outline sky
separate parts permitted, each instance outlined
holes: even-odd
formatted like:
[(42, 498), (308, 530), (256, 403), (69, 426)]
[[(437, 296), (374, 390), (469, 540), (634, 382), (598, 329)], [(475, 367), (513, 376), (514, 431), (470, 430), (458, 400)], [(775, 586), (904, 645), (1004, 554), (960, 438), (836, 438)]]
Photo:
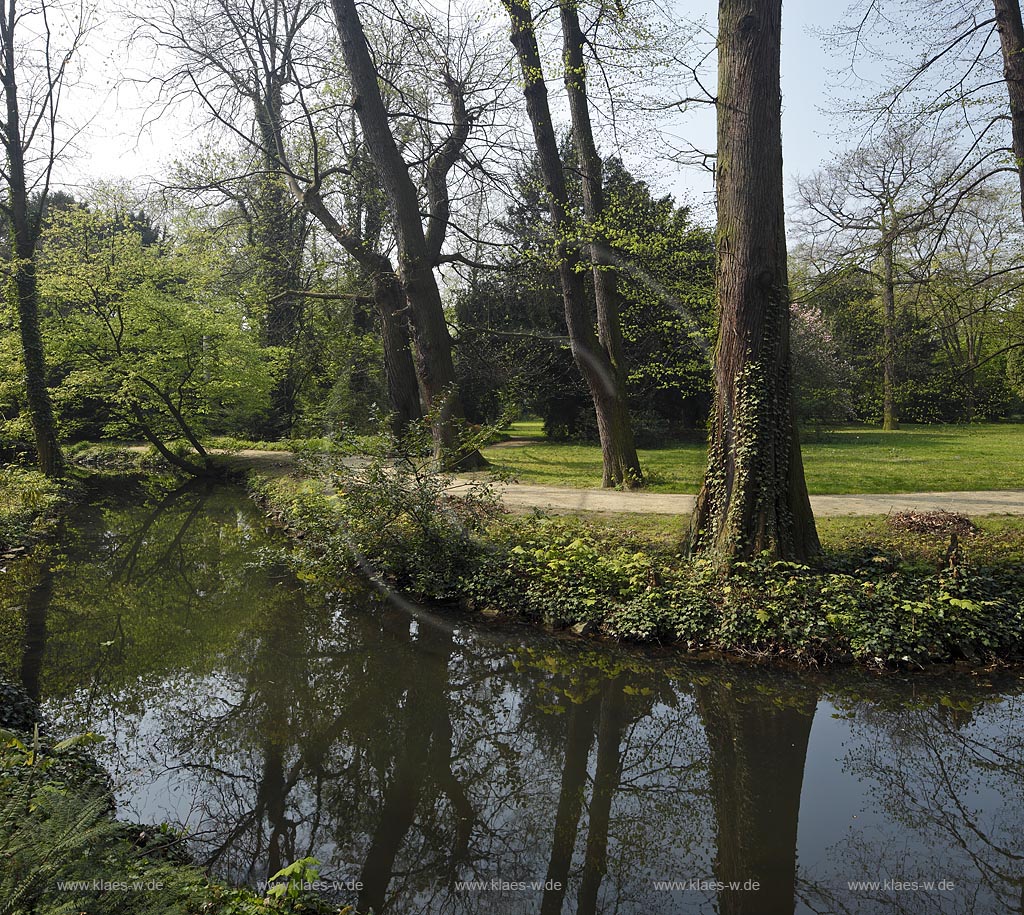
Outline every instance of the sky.
[[(836, 60), (826, 47), (820, 32), (836, 26), (843, 18), (848, 5), (844, 0), (784, 0), (781, 63), (783, 111), (783, 146), (784, 170), (788, 194), (792, 197), (797, 177), (808, 175), (831, 159), (843, 142), (834, 119), (825, 110), (837, 92), (855, 93), (857, 87), (842, 88), (844, 74), (838, 72), (846, 62)], [(674, 174), (667, 189), (696, 203), (710, 204), (712, 191), (710, 176), (692, 169)], [(688, 139), (702, 148), (713, 148), (715, 132), (714, 111), (710, 108), (684, 116), (679, 128)], [(680, 0), (678, 7), (685, 15), (702, 18), (713, 29), (717, 18), (717, 3), (713, 0)], [(856, 72), (863, 77), (877, 76), (869, 62), (859, 62)]]
[[(126, 72), (144, 80), (153, 63), (140, 57), (138, 48), (126, 55), (122, 40), (125, 27), (112, 12), (98, 21), (88, 59), (90, 109), (92, 116), (77, 145), (78, 149), (62, 170), (65, 184), (73, 190), (96, 180), (127, 180), (142, 186), (166, 170), (167, 165), (199, 139), (194, 133), (195, 113), (177, 107), (154, 121), (154, 109), (145, 109), (148, 90), (137, 83), (118, 81)], [(788, 190), (792, 194), (796, 177), (808, 174), (828, 160), (838, 147), (834, 121), (822, 110), (828, 103), (836, 65), (815, 30), (834, 26), (846, 10), (846, 0), (785, 0), (783, 12), (782, 66), (784, 167)], [(626, 161), (641, 166), (642, 174), (656, 176), (655, 186), (690, 202), (707, 215), (711, 213), (712, 195), (710, 174), (699, 169), (673, 167), (657, 156), (644, 162), (635, 152)], [(678, 117), (672, 129), (702, 149), (714, 148), (714, 112), (710, 106)], [(717, 4), (714, 0), (675, 0), (677, 12), (689, 19), (703, 19), (709, 29), (715, 28)]]

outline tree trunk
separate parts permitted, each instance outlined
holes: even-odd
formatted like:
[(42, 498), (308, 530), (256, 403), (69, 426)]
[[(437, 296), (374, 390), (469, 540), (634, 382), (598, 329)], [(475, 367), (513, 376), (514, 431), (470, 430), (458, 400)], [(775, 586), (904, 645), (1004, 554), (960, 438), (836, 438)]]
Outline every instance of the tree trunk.
[(1000, 39), (1009, 103), (1012, 137), (1012, 148), (1019, 176), (1022, 218), (1024, 218), (1024, 28), (1019, 0), (993, 0), (996, 20)]
[(261, 139), (261, 152), (265, 174), (259, 178), (252, 205), (253, 211), (251, 229), (267, 305), (262, 334), (262, 345), (287, 349), (288, 357), (285, 370), (272, 389), (270, 415), (260, 432), (265, 438), (276, 439), (290, 434), (293, 426), (297, 392), (295, 344), (305, 302), (300, 290), (303, 237), (293, 206), (288, 205), (288, 192), (280, 178), (275, 125), (280, 124), (280, 100), (269, 97), (257, 105), (256, 120)]
[(422, 417), (418, 381), (410, 347), (408, 323), (405, 316), (405, 299), (397, 278), (391, 270), (385, 273), (375, 273), (372, 280), (376, 307), (380, 315), (386, 377), (393, 416), (392, 428), (396, 435), (403, 434), (411, 422)]
[(34, 244), (23, 246), (18, 236), (22, 234), (16, 227), (14, 232), (17, 242), (18, 262), (14, 269), (14, 281), (11, 287), (15, 298), (23, 356), (26, 399), (36, 447), (37, 462), (40, 470), (49, 477), (59, 476), (63, 471), (63, 457), (56, 435), (52, 404), (46, 384), (45, 358), (39, 323), (38, 290), (34, 258)]
[(610, 438), (607, 448), (601, 443), (606, 465), (611, 461), (611, 479), (631, 487), (642, 485), (642, 473), (636, 450), (626, 399), (626, 373), (620, 321), (620, 298), (618, 294), (615, 268), (608, 254), (609, 248), (602, 228), (605, 206), (601, 161), (594, 139), (586, 91), (586, 67), (583, 53), (584, 39), (574, 0), (560, 0), (560, 15), (564, 40), (565, 82), (569, 102), (574, 141), (581, 173), (583, 208), (590, 235), (589, 245), (595, 294), (599, 342), (606, 352), (609, 364), (609, 383), (614, 389), (614, 433)]
[(719, 306), (719, 333), (714, 357), (715, 403), (710, 432), (708, 468), (691, 523), (690, 548), (726, 563), (767, 552), (779, 559), (804, 560), (820, 550), (806, 487), (792, 402), (789, 338), (789, 300), (784, 217), (781, 124), (780, 61), (781, 0), (720, 0), (717, 191), (718, 214), (716, 283)]
[[(29, 198), (16, 75), (16, 45), (13, 33), (16, 22), (13, 7), (4, 10), (3, 35), (3, 71), (0, 77), (5, 97), (6, 122), (1, 133), (7, 160), (9, 198), (6, 207), (16, 262), (13, 266), (13, 281), (10, 285), (18, 320), (22, 348), (27, 406), (35, 440), (38, 466), (49, 477), (59, 476), (63, 470), (63, 456), (57, 439), (51, 400), (46, 385), (46, 365), (39, 321), (39, 300), (35, 257), (39, 226), (29, 211)], [(39, 209), (40, 217), (45, 210), (45, 188)]]
[(550, 111), (531, 9), (525, 0), (502, 0), (511, 20), (511, 40), (519, 58), (523, 76), (527, 111), (532, 127), (542, 175), (546, 186), (568, 334), (573, 357), (586, 383), (594, 405), (603, 458), (603, 486), (637, 486), (642, 480), (633, 476), (632, 465), (639, 472), (627, 413), (617, 384), (615, 366), (599, 339), (586, 303), (585, 288), (578, 254), (568, 240), (575, 231), (569, 212), (568, 194)]
[(598, 895), (601, 884), (607, 872), (607, 855), (612, 803), (621, 778), (622, 758), (622, 736), (627, 723), (624, 688), (626, 684), (619, 678), (604, 683), (601, 708), (593, 789), (588, 816), (588, 830), (581, 881), (577, 898), (577, 915), (595, 915), (598, 911)]
[(587, 767), (593, 737), (597, 700), (592, 698), (582, 703), (572, 703), (567, 710), (565, 749), (554, 823), (551, 852), (545, 877), (545, 888), (539, 915), (562, 915), (577, 838), (587, 780)]
[(359, 118), (365, 144), (380, 177), (388, 202), (398, 249), (398, 273), (409, 307), (415, 363), (425, 406), (432, 416), (435, 452), (439, 461), (452, 462), (465, 469), (487, 465), (478, 451), (458, 454), (457, 422), (463, 415), (454, 372), (448, 328), (421, 217), (419, 197), (391, 131), (375, 68), (355, 5), (355, 0), (331, 0), (341, 43), (342, 53), (351, 83), (354, 107)]
[(896, 346), (896, 320), (893, 243), (891, 237), (883, 242), (883, 268), (884, 272), (883, 293), (884, 319), (883, 317), (883, 430), (890, 431), (898, 429), (898, 420), (895, 402)]
[[(810, 694), (776, 704), (771, 691), (742, 690), (718, 682), (696, 688), (695, 696), (710, 750), (710, 787), (717, 828), (717, 847), (714, 868), (716, 879), (725, 886), (718, 894), (718, 912), (722, 915), (754, 915), (792, 913), (796, 907), (797, 839), (802, 782), (816, 699)], [(729, 885), (756, 879), (760, 889), (732, 890)]]

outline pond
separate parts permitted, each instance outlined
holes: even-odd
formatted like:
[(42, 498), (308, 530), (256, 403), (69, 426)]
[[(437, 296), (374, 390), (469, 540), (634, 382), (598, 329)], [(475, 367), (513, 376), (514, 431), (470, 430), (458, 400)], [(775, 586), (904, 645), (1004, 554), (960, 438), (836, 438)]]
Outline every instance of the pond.
[(113, 775), (121, 817), (185, 828), (193, 855), (230, 880), (258, 885), (283, 865), (308, 855), (319, 859), (325, 894), (374, 913), (618, 913), (1024, 913), (1024, 684), (1019, 672), (996, 677), (825, 675), (683, 659), (672, 652), (646, 653), (406, 606), (353, 582), (299, 581), (286, 563), (288, 545), (239, 490), (194, 483), (174, 489), (123, 482), (97, 491), (56, 545), (8, 567), (0, 579), (4, 605), (19, 608), (23, 629), (5, 642), (2, 665), (21, 679), (63, 731), (101, 733), (98, 753)]

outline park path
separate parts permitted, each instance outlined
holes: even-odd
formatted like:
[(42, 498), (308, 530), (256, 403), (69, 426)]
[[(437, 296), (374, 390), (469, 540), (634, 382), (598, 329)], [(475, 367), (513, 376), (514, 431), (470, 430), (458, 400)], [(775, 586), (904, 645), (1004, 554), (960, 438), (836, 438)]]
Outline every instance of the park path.
[[(852, 516), (883, 515), (898, 511), (955, 511), (971, 516), (997, 514), (1024, 515), (1024, 490), (995, 490), (989, 491), (935, 492), (878, 494), (811, 495), (813, 513), (820, 516)], [(570, 487), (496, 483), (504, 504), (512, 510), (527, 511), (534, 509), (568, 513), (581, 512), (631, 513), (671, 515), (687, 515), (693, 510), (694, 495), (642, 492), (625, 492), (607, 489), (582, 489)], [(235, 462), (271, 475), (293, 473), (297, 467), (296, 456), (288, 452), (247, 450), (227, 452)]]
[[(991, 514), (1024, 515), (1024, 490), (874, 494), (811, 495), (813, 513), (819, 516), (850, 516), (883, 515), (898, 511), (955, 511), (971, 516)], [(596, 512), (683, 515), (692, 512), (695, 496), (685, 494), (671, 494), (512, 484), (499, 486), (504, 504), (511, 509), (524, 510), (535, 508), (558, 512)]]

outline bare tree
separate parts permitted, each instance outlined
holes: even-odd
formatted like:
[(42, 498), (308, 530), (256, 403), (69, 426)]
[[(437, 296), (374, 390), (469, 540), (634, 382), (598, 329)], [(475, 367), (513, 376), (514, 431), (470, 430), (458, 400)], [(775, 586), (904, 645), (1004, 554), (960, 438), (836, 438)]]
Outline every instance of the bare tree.
[(806, 559), (820, 549), (806, 486), (792, 402), (789, 332), (789, 299), (783, 189), (780, 74), (781, 0), (719, 0), (718, 166), (717, 172), (719, 333), (714, 357), (715, 403), (710, 432), (708, 467), (691, 522), (690, 543), (692, 550), (711, 554), (724, 563), (765, 553), (784, 559)]
[[(588, 308), (578, 244), (573, 241), (576, 231), (570, 208), (569, 195), (550, 108), (532, 9), (525, 0), (503, 0), (511, 25), (511, 40), (520, 62), (528, 117), (531, 123), (538, 160), (547, 194), (567, 329), (573, 356), (584, 378), (594, 404), (603, 457), (603, 485), (635, 486), (642, 482), (623, 394), (621, 355), (618, 364), (605, 344), (614, 344), (618, 324), (616, 304), (608, 275), (603, 275), (600, 262), (592, 265), (605, 308), (604, 341), (598, 335)], [(567, 78), (574, 96), (575, 117), (583, 129), (590, 127), (582, 75), (575, 66)], [(600, 182), (600, 159), (595, 169), (593, 160), (586, 162), (590, 217), (598, 215), (601, 197), (594, 184)], [(579, 58), (578, 32), (573, 36), (571, 27), (567, 47)], [(587, 153), (594, 151), (592, 137)]]
[[(1022, 218), (1024, 213), (1024, 37), (1020, 0), (859, 0), (852, 6), (847, 22), (834, 31), (835, 40), (848, 49), (853, 60), (866, 55), (887, 62), (890, 85), (875, 97), (854, 107), (874, 119), (885, 119), (895, 108), (916, 109), (920, 118), (937, 117), (944, 120), (948, 131), (956, 121), (968, 137), (966, 155), (972, 166), (963, 173), (973, 185), (1001, 172), (1016, 172), (1020, 186)], [(894, 36), (899, 36), (899, 47), (893, 51)]]
[[(934, 244), (935, 232), (941, 232), (957, 168), (949, 163), (942, 144), (928, 129), (913, 124), (889, 125), (882, 135), (838, 157), (833, 163), (799, 183), (798, 191), (803, 210), (797, 223), (808, 239), (807, 255), (824, 273), (838, 266), (859, 271), (872, 279), (878, 289), (883, 313), (882, 369), (883, 381), (883, 430), (896, 429), (898, 422), (896, 399), (897, 309), (900, 289), (918, 283), (930, 257), (921, 249)], [(928, 227), (935, 230), (922, 241), (922, 235)]]
[(34, 434), (38, 465), (47, 476), (61, 474), (64, 460), (57, 437), (51, 401), (46, 384), (46, 361), (40, 327), (36, 256), (42, 221), (50, 191), (53, 169), (64, 147), (59, 135), (62, 94), (68, 83), (70, 65), (85, 34), (87, 9), (83, 6), (40, 0), (23, 6), (15, 0), (6, 0), (0, 12), (0, 87), (3, 93), (3, 109), (0, 113), (0, 140), (5, 158), (0, 167), (8, 198), (0, 204), (0, 210), (9, 221), (11, 237), (10, 289), (21, 337), (27, 406)]

